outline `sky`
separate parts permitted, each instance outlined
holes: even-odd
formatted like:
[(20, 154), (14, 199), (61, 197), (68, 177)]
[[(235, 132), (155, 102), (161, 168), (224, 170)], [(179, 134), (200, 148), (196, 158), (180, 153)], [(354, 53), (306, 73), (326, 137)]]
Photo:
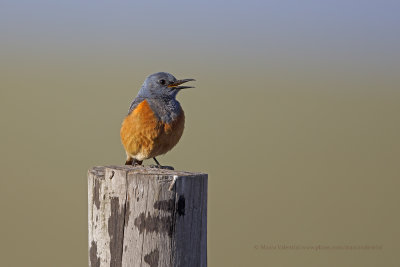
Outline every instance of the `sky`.
[[(49, 54), (87, 56), (105, 53), (118, 54), (142, 61), (157, 59), (173, 62), (178, 53), (193, 64), (218, 64), (218, 60), (236, 64), (240, 63), (265, 67), (265, 62), (292, 65), (293, 68), (330, 66), (336, 69), (359, 68), (371, 71), (393, 68), (398, 69), (400, 38), (399, 30), (400, 20), (398, 13), (400, 5), (397, 1), (218, 1), (200, 1), (196, 2), (178, 1), (148, 1), (144, 2), (112, 1), (88, 1), (83, 3), (79, 1), (0, 1), (0, 12), (1, 55), (19, 57), (32, 54), (44, 55)], [(201, 60), (207, 58), (207, 63)]]

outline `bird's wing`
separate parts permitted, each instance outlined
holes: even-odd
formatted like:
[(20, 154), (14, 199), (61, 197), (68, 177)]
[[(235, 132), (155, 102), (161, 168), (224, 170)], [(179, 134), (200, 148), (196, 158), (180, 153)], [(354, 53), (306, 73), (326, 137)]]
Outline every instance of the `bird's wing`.
[(131, 114), (131, 113), (144, 99), (145, 98), (137, 97), (132, 101), (132, 102), (129, 109), (128, 114), (128, 115)]

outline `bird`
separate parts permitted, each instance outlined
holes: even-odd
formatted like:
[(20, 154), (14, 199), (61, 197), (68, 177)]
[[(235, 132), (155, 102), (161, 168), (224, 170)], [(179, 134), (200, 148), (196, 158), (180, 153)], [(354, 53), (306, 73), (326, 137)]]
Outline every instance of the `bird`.
[(167, 166), (162, 166), (155, 157), (164, 154), (171, 150), (179, 141), (183, 133), (185, 121), (185, 114), (180, 104), (176, 98), (177, 95), (182, 89), (195, 88), (191, 86), (180, 86), (188, 81), (195, 81), (195, 79), (176, 79), (172, 74), (165, 72), (158, 72), (148, 76), (145, 80), (138, 93), (130, 105), (128, 113), (124, 119), (120, 131), (121, 141), (126, 153), (126, 160), (125, 165), (142, 166), (143, 160), (153, 158), (156, 164), (150, 167), (167, 168), (174, 168)]

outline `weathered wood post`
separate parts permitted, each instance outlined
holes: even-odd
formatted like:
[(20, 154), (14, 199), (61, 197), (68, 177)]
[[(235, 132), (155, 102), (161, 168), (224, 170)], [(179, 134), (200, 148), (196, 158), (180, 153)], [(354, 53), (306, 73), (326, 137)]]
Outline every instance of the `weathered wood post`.
[(109, 166), (107, 167), (95, 167), (88, 171), (88, 194), (89, 250), (89, 266), (124, 266), (128, 267), (145, 266), (188, 266), (192, 267), (201, 266), (207, 266), (207, 186), (208, 178), (207, 174), (128, 166)]

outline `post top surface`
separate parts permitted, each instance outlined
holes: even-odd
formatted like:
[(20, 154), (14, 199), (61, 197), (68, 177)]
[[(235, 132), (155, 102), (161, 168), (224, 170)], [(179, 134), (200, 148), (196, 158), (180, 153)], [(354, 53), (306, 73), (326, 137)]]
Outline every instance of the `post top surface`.
[(111, 165), (107, 166), (97, 166), (93, 167), (88, 171), (91, 173), (96, 174), (96, 176), (104, 176), (104, 173), (106, 169), (116, 170), (121, 171), (125, 171), (129, 173), (139, 174), (146, 175), (157, 175), (180, 176), (190, 176), (207, 175), (206, 173), (192, 172), (174, 170), (153, 168), (141, 166), (130, 166), (124, 165), (122, 166)]

